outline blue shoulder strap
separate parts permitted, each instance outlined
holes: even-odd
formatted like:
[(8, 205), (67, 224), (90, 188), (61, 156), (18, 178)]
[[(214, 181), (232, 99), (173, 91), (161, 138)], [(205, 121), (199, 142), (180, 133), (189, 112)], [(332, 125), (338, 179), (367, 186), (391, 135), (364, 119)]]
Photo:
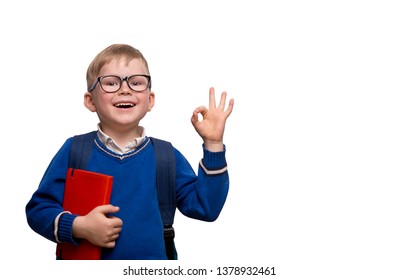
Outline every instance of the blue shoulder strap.
[(176, 207), (176, 191), (175, 187), (176, 181), (176, 166), (174, 150), (170, 142), (151, 137), (150, 138), (154, 147), (156, 159), (156, 179), (157, 191), (159, 207), (164, 227), (164, 239), (167, 257), (171, 260), (175, 260), (178, 258), (174, 242), (175, 233), (173, 226), (174, 218)]
[(89, 161), (97, 132), (93, 131), (88, 133), (74, 136), (71, 146), (69, 157), (69, 167), (79, 169), (86, 169), (88, 161)]
[(172, 146), (169, 142), (162, 140), (156, 138), (150, 137), (154, 147), (156, 159), (156, 177), (157, 191), (160, 211), (161, 213), (164, 225), (166, 227), (173, 225), (176, 206), (176, 192), (175, 188), (176, 180), (175, 176), (176, 172), (175, 154)]

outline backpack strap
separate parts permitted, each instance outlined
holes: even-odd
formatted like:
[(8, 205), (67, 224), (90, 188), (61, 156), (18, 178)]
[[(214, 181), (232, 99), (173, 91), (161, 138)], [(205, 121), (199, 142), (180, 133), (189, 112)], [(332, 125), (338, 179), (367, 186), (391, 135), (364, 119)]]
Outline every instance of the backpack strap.
[(176, 175), (175, 164), (175, 158), (174, 151), (172, 146), (169, 142), (151, 137), (150, 138), (154, 147), (156, 159), (156, 181), (158, 187), (162, 182), (162, 187), (157, 188), (158, 199), (163, 221), (165, 226), (171, 226), (174, 221), (174, 217), (176, 206), (175, 173)]
[(176, 207), (176, 191), (175, 187), (176, 181), (176, 166), (173, 146), (169, 142), (155, 138), (150, 137), (154, 147), (156, 159), (156, 179), (157, 191), (159, 207), (163, 222), (164, 228), (164, 238), (168, 259), (177, 259), (177, 254), (174, 243), (175, 232), (173, 226)]
[(88, 133), (74, 136), (73, 138), (69, 155), (69, 167), (79, 169), (86, 169), (89, 160), (91, 155), (92, 149), (94, 145), (94, 140), (97, 134), (96, 130)]

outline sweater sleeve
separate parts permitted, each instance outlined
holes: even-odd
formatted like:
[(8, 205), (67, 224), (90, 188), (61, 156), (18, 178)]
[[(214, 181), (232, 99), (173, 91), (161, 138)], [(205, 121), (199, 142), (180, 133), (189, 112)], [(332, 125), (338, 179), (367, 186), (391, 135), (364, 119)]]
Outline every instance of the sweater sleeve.
[(186, 216), (205, 221), (213, 221), (217, 219), (225, 203), (229, 187), (229, 178), (227, 168), (227, 164), (225, 155), (226, 151), (214, 152), (207, 150), (203, 147), (203, 157), (199, 164), (198, 174), (196, 175), (186, 159), (177, 151), (176, 155), (177, 165), (176, 192), (177, 190), (177, 206), (180, 212)]
[[(43, 176), (38, 188), (33, 194), (25, 208), (27, 220), (28, 224), (35, 232), (52, 241), (56, 242), (54, 231), (55, 227), (54, 223), (58, 215), (64, 211), (62, 207), (65, 181), (68, 165), (68, 161), (71, 139), (68, 139), (56, 154), (52, 160)], [(69, 220), (72, 218), (70, 214), (66, 214), (60, 219), (59, 224), (58, 231), (67, 232), (71, 232), (72, 221)], [(64, 223), (66, 219), (68, 222)]]

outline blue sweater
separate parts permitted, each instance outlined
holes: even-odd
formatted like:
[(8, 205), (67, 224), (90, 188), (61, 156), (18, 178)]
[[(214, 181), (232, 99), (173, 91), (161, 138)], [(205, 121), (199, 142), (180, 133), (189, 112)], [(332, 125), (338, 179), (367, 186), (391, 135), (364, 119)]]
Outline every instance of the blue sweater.
[[(101, 143), (97, 136), (87, 170), (114, 176), (111, 199), (111, 204), (120, 207), (120, 211), (112, 215), (119, 217), (123, 222), (122, 230), (114, 248), (103, 250), (101, 259), (167, 259), (163, 236), (163, 226), (158, 205), (156, 187), (156, 166), (154, 150), (149, 137), (135, 150), (121, 156), (109, 150)], [(177, 207), (182, 214), (192, 218), (207, 221), (214, 221), (221, 211), (227, 196), (229, 184), (229, 180), (227, 171), (217, 174), (208, 175), (204, 169), (214, 171), (226, 167), (225, 151), (221, 152), (213, 152), (203, 149), (204, 155), (202, 161), (204, 168), (199, 165), (197, 176), (183, 155), (176, 149), (174, 149), (176, 160), (176, 187)], [(27, 221), (31, 228), (39, 234), (52, 241), (56, 242), (54, 234), (54, 220), (63, 210), (62, 206), (65, 180), (68, 167), (68, 158), (72, 139), (70, 137), (57, 153), (49, 165), (37, 189), (32, 196), (26, 207)], [(58, 224), (58, 239), (62, 242), (78, 244), (79, 240), (72, 237), (72, 224), (77, 215), (72, 214), (62, 214)]]

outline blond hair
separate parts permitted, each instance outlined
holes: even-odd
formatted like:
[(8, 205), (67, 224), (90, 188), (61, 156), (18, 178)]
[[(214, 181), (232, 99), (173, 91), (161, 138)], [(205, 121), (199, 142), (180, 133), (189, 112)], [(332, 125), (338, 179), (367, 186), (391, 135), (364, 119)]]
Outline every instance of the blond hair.
[(148, 64), (145, 58), (141, 52), (137, 49), (129, 45), (123, 44), (113, 44), (106, 48), (97, 55), (90, 64), (87, 70), (86, 76), (87, 86), (88, 90), (95, 81), (102, 67), (106, 64), (115, 59), (119, 61), (123, 59), (128, 63), (134, 59), (140, 59), (144, 63), (149, 75), (149, 69)]

